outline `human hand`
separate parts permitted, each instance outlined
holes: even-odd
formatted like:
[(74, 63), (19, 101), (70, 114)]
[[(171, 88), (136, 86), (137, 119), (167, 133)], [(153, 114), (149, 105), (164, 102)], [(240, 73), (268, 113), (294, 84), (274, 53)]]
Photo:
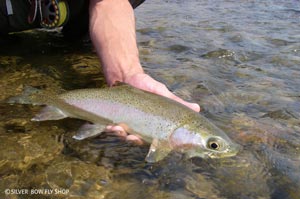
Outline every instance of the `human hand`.
[[(134, 13), (132, 7), (129, 3), (129, 1), (119, 1), (105, 0), (101, 1), (95, 0), (91, 0), (90, 3), (90, 13), (89, 11), (90, 21), (89, 26), (91, 39), (96, 50), (98, 57), (101, 59), (102, 67), (108, 85), (113, 85), (117, 80), (128, 84), (140, 89), (144, 90), (167, 97), (185, 105), (195, 111), (199, 112), (201, 107), (197, 104), (187, 102), (170, 92), (165, 85), (155, 80), (148, 75), (144, 73), (139, 59), (139, 55), (136, 38), (135, 23)], [(105, 131), (110, 132), (116, 132), (120, 135), (126, 136), (126, 129), (122, 126), (108, 126)], [(127, 140), (139, 140), (139, 138), (132, 135), (126, 137)]]
[[(201, 111), (200, 110), (200, 106), (198, 104), (194, 103), (190, 103), (180, 98), (169, 91), (165, 85), (155, 80), (151, 77), (148, 75), (144, 73), (138, 73), (126, 79), (125, 78), (125, 83), (129, 84), (137, 88), (151, 92), (160, 95), (167, 97), (176, 101), (188, 107), (197, 112)], [(143, 143), (142, 139), (134, 135), (129, 135), (128, 136), (126, 128), (127, 129), (126, 125), (119, 125), (115, 126), (107, 126), (105, 131), (108, 132), (113, 133), (118, 136), (123, 137), (128, 141), (132, 142), (139, 145)]]
[(140, 73), (130, 76), (131, 77), (125, 79), (125, 83), (126, 83), (137, 88), (147, 91), (172, 99), (184, 105), (197, 112), (201, 111), (200, 110), (200, 106), (199, 105), (195, 103), (191, 103), (184, 100), (170, 92), (166, 86), (160, 82), (157, 81), (148, 75), (144, 73)]

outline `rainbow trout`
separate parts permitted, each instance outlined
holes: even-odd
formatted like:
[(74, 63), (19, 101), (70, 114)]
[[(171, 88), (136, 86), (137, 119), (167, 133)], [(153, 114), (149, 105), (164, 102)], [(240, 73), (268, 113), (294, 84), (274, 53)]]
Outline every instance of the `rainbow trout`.
[(186, 154), (187, 158), (194, 157), (202, 157), (219, 158), (233, 156), (237, 154), (239, 146), (233, 142), (225, 133), (214, 125), (207, 119), (198, 113), (179, 103), (168, 98), (144, 91), (140, 90), (128, 85), (122, 85), (114, 87), (99, 89), (85, 89), (69, 91), (59, 95), (51, 95), (32, 88), (26, 88), (22, 95), (10, 98), (9, 103), (21, 103), (25, 104), (48, 105), (41, 110), (31, 121), (58, 120), (68, 117), (81, 119), (91, 122), (82, 126), (73, 138), (79, 140), (98, 135), (104, 130), (107, 125), (126, 124), (126, 131), (131, 134), (139, 136), (145, 141), (151, 144), (150, 149), (146, 157), (146, 162), (155, 162), (161, 160), (173, 150)]

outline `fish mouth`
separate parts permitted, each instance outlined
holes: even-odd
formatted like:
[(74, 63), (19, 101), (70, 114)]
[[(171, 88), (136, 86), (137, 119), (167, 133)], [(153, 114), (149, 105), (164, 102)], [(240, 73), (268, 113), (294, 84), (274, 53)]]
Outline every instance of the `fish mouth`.
[(207, 154), (210, 158), (223, 158), (232, 157), (238, 154), (238, 152), (243, 148), (240, 145), (236, 144), (235, 145), (230, 147), (223, 151), (218, 152), (214, 151), (211, 152)]
[(214, 153), (208, 154), (208, 157), (213, 159), (222, 158), (227, 158), (235, 156), (237, 153), (238, 152), (230, 152), (226, 153), (216, 153), (218, 154)]

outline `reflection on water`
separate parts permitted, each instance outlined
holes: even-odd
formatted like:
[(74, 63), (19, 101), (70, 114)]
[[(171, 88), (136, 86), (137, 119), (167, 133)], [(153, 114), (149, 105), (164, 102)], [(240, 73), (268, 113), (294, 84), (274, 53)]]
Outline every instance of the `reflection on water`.
[[(243, 146), (243, 150), (235, 157), (219, 160), (206, 160), (195, 158), (187, 161), (177, 154), (172, 154), (160, 163), (150, 164), (143, 162), (149, 146), (133, 146), (112, 136), (102, 135), (96, 138), (78, 142), (71, 138), (75, 130), (84, 122), (72, 119), (34, 123), (29, 120), (40, 108), (31, 106), (0, 104), (1, 115), (0, 126), (0, 198), (5, 198), (4, 190), (8, 188), (25, 189), (37, 188), (42, 189), (65, 189), (70, 191), (66, 194), (48, 195), (39, 195), (45, 198), (63, 198), (67, 197), (92, 198), (266, 198), (300, 198), (300, 56), (299, 1), (248, 1), (241, 3), (229, 1), (161, 1), (155, 0), (147, 2), (137, 10), (137, 33), (142, 62), (146, 71), (159, 80), (167, 84), (171, 90), (187, 99), (200, 103), (203, 113), (227, 133), (234, 140)], [(90, 44), (85, 42), (70, 44), (65, 42), (57, 32), (46, 33), (40, 31), (19, 34), (1, 50), (0, 66), (1, 103), (8, 97), (16, 95), (27, 85), (55, 92), (80, 88), (104, 86), (104, 79), (97, 59)], [(10, 195), (11, 198), (22, 198), (22, 196)]]

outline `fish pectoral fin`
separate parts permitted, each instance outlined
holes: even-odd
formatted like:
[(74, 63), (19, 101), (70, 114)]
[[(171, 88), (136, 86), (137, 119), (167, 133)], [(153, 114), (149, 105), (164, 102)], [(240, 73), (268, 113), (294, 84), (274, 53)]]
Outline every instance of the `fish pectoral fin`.
[(171, 149), (168, 144), (167, 142), (163, 142), (158, 140), (159, 139), (153, 139), (153, 140), (148, 153), (145, 160), (150, 163), (157, 162), (161, 160), (167, 156), (170, 153)]
[(101, 124), (93, 124), (87, 123), (80, 127), (80, 128), (77, 132), (77, 134), (72, 137), (77, 140), (81, 140), (101, 134), (104, 130), (106, 126)]
[(34, 121), (38, 121), (53, 120), (57, 120), (62, 119), (68, 117), (64, 112), (57, 108), (52, 106), (46, 106), (46, 107), (42, 109), (40, 113), (35, 116), (35, 117), (30, 120)]

